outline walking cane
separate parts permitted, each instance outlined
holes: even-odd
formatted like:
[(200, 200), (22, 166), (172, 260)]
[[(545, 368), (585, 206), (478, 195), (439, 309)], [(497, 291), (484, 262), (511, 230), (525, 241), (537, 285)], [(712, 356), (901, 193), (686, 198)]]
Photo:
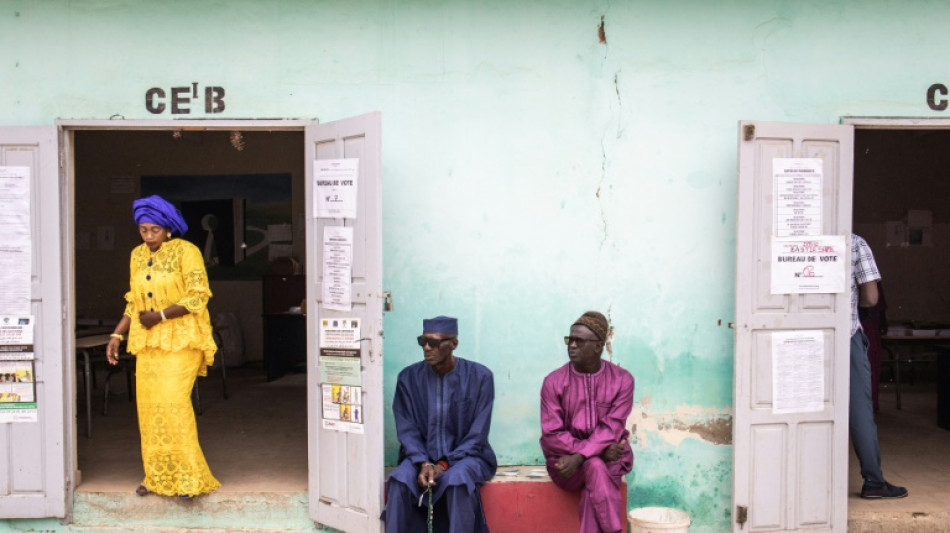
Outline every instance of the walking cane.
[(421, 494), (419, 499), (418, 506), (421, 507), (423, 499), (428, 493), (427, 527), (428, 533), (433, 533), (433, 511), (432, 492), (432, 488), (433, 484), (430, 482), (427, 486), (426, 490)]

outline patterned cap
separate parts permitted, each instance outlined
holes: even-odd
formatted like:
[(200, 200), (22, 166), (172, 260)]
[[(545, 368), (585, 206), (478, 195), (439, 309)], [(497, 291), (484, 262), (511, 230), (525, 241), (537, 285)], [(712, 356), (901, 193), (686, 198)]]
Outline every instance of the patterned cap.
[(587, 311), (576, 320), (573, 325), (581, 325), (586, 327), (589, 329), (602, 341), (606, 340), (610, 327), (607, 319), (602, 313), (595, 311)]

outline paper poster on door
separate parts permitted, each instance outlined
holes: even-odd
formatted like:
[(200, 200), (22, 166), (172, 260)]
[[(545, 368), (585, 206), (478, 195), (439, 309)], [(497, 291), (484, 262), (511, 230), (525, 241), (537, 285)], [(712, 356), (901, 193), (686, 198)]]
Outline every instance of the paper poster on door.
[(323, 275), (321, 295), (322, 307), (329, 310), (350, 311), (352, 307), (352, 267), (353, 245), (353, 228), (341, 226), (326, 226), (324, 230), (322, 246), (323, 250)]
[(37, 422), (37, 405), (35, 387), (35, 360), (22, 360), (20, 361), (0, 361), (0, 423)]
[(362, 386), (362, 380), (360, 349), (360, 318), (324, 318), (320, 320), (319, 343), (320, 354), (319, 363), (321, 377), (320, 381), (325, 383), (354, 386)]
[(822, 160), (817, 158), (774, 158), (772, 162), (773, 166), (774, 218), (773, 235), (777, 237), (801, 237), (822, 235), (822, 193), (823, 171)]
[(30, 313), (31, 290), (32, 248), (30, 197), (31, 168), (27, 167), (0, 166), (0, 313), (17, 314), (26, 314)]
[(787, 238), (783, 239), (773, 237), (771, 245), (771, 275), (770, 286), (771, 294), (836, 293), (845, 292), (849, 287), (847, 283), (847, 259), (845, 243), (845, 236), (815, 236), (807, 239)]
[(814, 412), (824, 410), (824, 336), (821, 330), (799, 330), (772, 332), (772, 411), (777, 414)]
[(359, 159), (327, 159), (314, 161), (314, 177), (315, 181), (314, 194), (315, 217), (322, 218), (346, 218), (353, 219), (357, 218), (357, 199)]
[(0, 317), (0, 361), (19, 360), (31, 360), (35, 359), (34, 350), (34, 324), (32, 315), (23, 316), (5, 315)]
[(353, 317), (351, 318), (324, 318), (320, 320), (319, 329), (319, 344), (321, 356), (341, 356), (360, 357), (360, 318)]
[(34, 317), (27, 315), (21, 316), (5, 315), (0, 317), (0, 423), (37, 422), (37, 404), (35, 388)]
[(361, 387), (322, 383), (321, 387), (322, 397), (322, 429), (362, 434), (364, 430), (363, 421), (362, 391)]

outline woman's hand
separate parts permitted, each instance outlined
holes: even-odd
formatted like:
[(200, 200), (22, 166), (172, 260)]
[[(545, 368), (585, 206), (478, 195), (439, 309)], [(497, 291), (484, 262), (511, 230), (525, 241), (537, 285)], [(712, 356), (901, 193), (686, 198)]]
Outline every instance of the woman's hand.
[(139, 311), (139, 320), (143, 327), (147, 330), (156, 325), (162, 321), (162, 317), (159, 312), (147, 311)]
[(106, 348), (106, 354), (107, 360), (109, 364), (114, 365), (118, 364), (119, 352), (119, 347), (121, 343), (120, 339), (115, 337), (111, 337), (109, 342)]

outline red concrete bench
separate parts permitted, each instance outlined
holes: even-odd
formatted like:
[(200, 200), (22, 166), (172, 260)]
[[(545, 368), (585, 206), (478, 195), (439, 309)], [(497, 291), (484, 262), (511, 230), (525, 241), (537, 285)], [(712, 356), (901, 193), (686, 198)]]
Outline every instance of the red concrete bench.
[[(573, 493), (560, 489), (546, 475), (537, 475), (544, 470), (543, 466), (531, 467), (499, 467), (498, 476), (481, 488), (481, 496), (488, 524), (492, 533), (576, 533), (579, 529), (578, 509), (580, 493)], [(627, 499), (627, 485), (623, 481), (620, 488), (624, 503), (621, 519), (623, 524), (623, 532), (627, 531), (626, 503)], [(519, 475), (505, 477), (504, 472), (519, 469)]]

